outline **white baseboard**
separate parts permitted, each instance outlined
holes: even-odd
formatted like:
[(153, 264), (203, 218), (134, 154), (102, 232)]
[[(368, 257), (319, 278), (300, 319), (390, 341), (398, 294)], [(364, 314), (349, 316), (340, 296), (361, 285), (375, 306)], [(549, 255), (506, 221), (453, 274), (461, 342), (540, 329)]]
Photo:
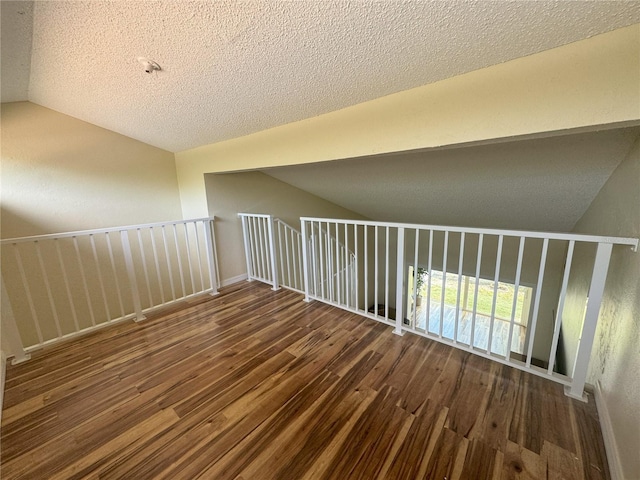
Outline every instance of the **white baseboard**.
[(618, 450), (608, 409), (603, 397), (600, 381), (597, 381), (594, 388), (594, 395), (604, 442), (611, 478), (613, 480), (624, 480), (622, 466), (618, 454)]
[(242, 281), (247, 280), (248, 277), (246, 273), (237, 276), (222, 280), (221, 283), (221, 287), (225, 287)]
[(0, 357), (1, 361), (0, 372), (0, 422), (1, 422), (4, 393), (5, 382), (6, 374), (6, 365), (7, 357), (4, 351), (0, 351)]

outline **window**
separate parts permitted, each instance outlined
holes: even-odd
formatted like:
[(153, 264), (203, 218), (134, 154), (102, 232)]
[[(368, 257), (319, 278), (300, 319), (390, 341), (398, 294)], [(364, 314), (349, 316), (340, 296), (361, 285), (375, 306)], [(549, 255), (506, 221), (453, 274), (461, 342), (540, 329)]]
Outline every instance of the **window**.
[[(410, 323), (414, 321), (414, 307), (416, 328), (439, 334), (441, 317), (443, 322), (442, 333), (445, 338), (453, 339), (457, 314), (458, 318), (458, 334), (455, 338), (461, 342), (469, 344), (471, 340), (471, 328), (474, 327), (474, 346), (486, 350), (488, 344), (492, 310), (494, 306), (494, 289), (496, 298), (491, 351), (505, 356), (508, 346), (509, 332), (514, 303), (515, 285), (507, 282), (499, 282), (496, 289), (494, 280), (480, 279), (476, 287), (475, 277), (463, 276), (447, 272), (446, 276), (440, 271), (432, 270), (431, 276), (422, 268), (418, 268), (417, 287), (417, 297), (414, 301), (414, 277), (413, 266), (409, 266), (407, 316)], [(517, 292), (511, 348), (512, 352), (523, 353), (532, 292), (532, 287), (520, 285)], [(443, 280), (444, 282), (444, 303), (443, 300)], [(427, 310), (430, 319), (427, 323)]]

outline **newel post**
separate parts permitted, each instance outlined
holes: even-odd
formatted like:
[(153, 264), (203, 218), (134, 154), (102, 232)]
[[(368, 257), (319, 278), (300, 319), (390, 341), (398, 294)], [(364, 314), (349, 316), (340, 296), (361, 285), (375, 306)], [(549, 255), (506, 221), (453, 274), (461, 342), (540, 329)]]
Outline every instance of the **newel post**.
[(585, 401), (584, 388), (598, 320), (613, 244), (609, 243), (598, 243), (588, 297), (583, 328), (580, 340), (572, 377), (572, 382), (570, 386), (565, 387), (565, 392), (568, 396)]
[(243, 214), (239, 214), (240, 219), (241, 219), (243, 235), (243, 239), (245, 255), (247, 272), (247, 281), (252, 282), (254, 275), (252, 265), (252, 261), (251, 240), (249, 227), (247, 219)]
[(279, 282), (279, 275), (277, 261), (277, 256), (275, 234), (274, 223), (274, 219), (272, 215), (269, 214), (267, 224), (269, 240), (269, 248), (270, 260), (272, 276), (272, 290), (276, 291), (280, 289)]
[(217, 262), (215, 238), (213, 231), (213, 219), (208, 219), (203, 221), (203, 225), (205, 234), (207, 264), (209, 273), (211, 289), (210, 295), (218, 295), (217, 274), (216, 266)]
[(400, 336), (404, 335), (403, 327), (404, 309), (404, 288), (405, 284), (404, 280), (405, 276), (405, 269), (404, 265), (405, 261), (405, 229), (399, 226), (397, 236), (397, 250), (396, 273), (396, 321), (393, 333)]
[[(310, 302), (309, 293), (309, 279), (308, 256), (308, 249), (310, 248), (307, 235), (307, 225), (305, 220), (301, 219), (301, 229), (302, 241), (303, 249), (302, 247), (303, 265), (304, 287), (305, 296), (304, 301), (306, 302)], [(315, 255), (315, 252), (312, 252), (312, 255)], [(313, 249), (313, 245), (311, 248)]]

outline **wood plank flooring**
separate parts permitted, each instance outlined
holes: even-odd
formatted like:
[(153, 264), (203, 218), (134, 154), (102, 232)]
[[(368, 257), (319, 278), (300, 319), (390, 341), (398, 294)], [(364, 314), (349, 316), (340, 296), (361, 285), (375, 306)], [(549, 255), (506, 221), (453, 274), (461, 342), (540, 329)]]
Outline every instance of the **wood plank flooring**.
[(76, 341), (37, 353), (29, 363), (8, 367), (1, 437), (1, 475), (3, 479), (341, 479), (609, 479), (609, 475), (593, 399), (586, 404), (565, 397), (560, 385), (414, 335), (394, 336), (390, 327), (321, 303), (303, 303), (301, 295), (285, 290), (274, 292), (265, 285), (247, 282), (226, 288), (218, 297), (206, 297), (141, 322), (120, 324)]

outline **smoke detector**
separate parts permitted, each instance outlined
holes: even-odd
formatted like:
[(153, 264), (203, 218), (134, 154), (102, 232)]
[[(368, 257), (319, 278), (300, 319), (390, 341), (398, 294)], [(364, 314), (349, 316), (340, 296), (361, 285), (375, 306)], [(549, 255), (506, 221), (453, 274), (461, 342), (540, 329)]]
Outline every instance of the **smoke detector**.
[(137, 59), (139, 63), (143, 65), (145, 72), (150, 74), (154, 71), (158, 71), (162, 70), (158, 63), (154, 61), (144, 57), (138, 57)]

